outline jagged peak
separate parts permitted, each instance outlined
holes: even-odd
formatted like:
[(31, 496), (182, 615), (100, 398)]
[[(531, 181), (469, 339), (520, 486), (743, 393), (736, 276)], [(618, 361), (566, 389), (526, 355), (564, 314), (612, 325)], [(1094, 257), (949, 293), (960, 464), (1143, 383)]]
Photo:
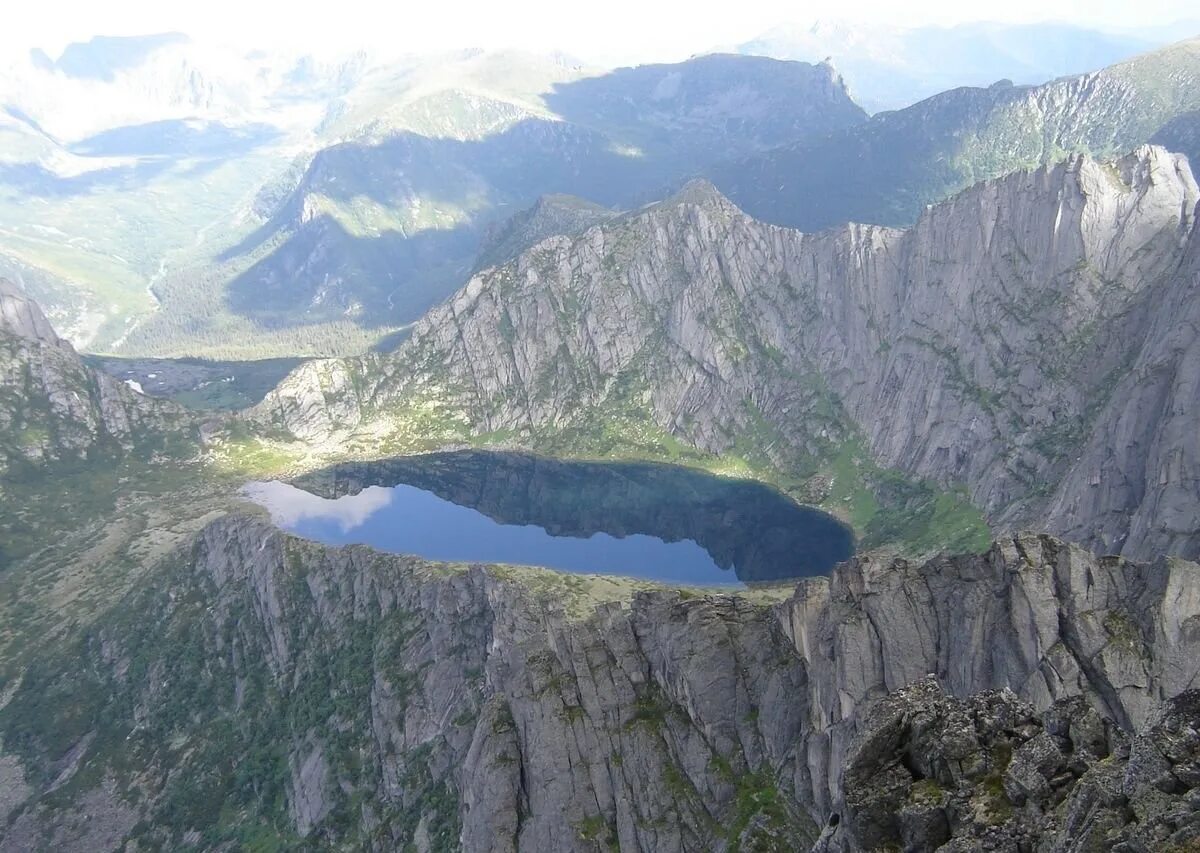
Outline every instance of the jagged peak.
[(695, 178), (690, 180), (673, 194), (651, 206), (653, 208), (672, 208), (686, 205), (693, 206), (724, 208), (737, 211), (741, 210), (710, 181), (704, 178)]
[(1091, 161), (1099, 166), (1107, 165), (1117, 169), (1126, 184), (1132, 186), (1140, 180), (1148, 179), (1153, 180), (1158, 172), (1165, 170), (1168, 175), (1176, 175), (1178, 179), (1189, 183), (1194, 187), (1196, 182), (1190, 163), (1185, 155), (1171, 151), (1161, 145), (1141, 144), (1127, 154), (1109, 163)]
[(1076, 180), (1088, 195), (1123, 194), (1174, 196), (1180, 200), (1182, 209), (1177, 212), (1185, 224), (1193, 219), (1195, 206), (1200, 199), (1200, 190), (1187, 157), (1158, 145), (1142, 144), (1121, 157), (1109, 159), (1098, 158), (1085, 154), (1073, 155), (1065, 164), (1063, 171), (1064, 179)]
[(1177, 184), (1182, 194), (1194, 196), (1198, 193), (1196, 181), (1186, 155), (1170, 151), (1161, 145), (1141, 144), (1119, 157), (1099, 157), (1086, 153), (1075, 153), (1056, 163), (1045, 164), (1036, 170), (1021, 170), (983, 182), (978, 187), (1014, 180), (1033, 171), (1042, 172), (1057, 179), (1056, 184), (1067, 182), (1087, 183), (1090, 192), (1143, 192), (1150, 188), (1169, 183)]
[(4, 332), (25, 338), (56, 345), (63, 343), (36, 302), (17, 284), (4, 278), (0, 278), (0, 332)]
[(1171, 216), (1177, 217), (1183, 231), (1190, 230), (1200, 198), (1200, 191), (1186, 156), (1172, 152), (1159, 145), (1141, 144), (1118, 158), (1103, 158), (1084, 153), (1074, 153), (1059, 161), (1012, 172), (971, 185), (949, 199), (928, 205), (916, 227), (931, 217), (959, 216), (964, 204), (995, 205), (993, 193), (1012, 187), (1023, 204), (1055, 203), (1063, 191), (1080, 193), (1089, 203), (1134, 194), (1158, 205)]

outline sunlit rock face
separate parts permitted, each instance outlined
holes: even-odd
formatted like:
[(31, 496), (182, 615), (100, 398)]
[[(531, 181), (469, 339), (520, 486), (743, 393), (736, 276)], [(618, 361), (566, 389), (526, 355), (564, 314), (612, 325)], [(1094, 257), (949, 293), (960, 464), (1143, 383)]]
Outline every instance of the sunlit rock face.
[(33, 466), (60, 461), (81, 460), (102, 453), (115, 458), (140, 446), (149, 455), (178, 440), (181, 452), (194, 453), (187, 443), (196, 437), (196, 421), (176, 405), (141, 395), (122, 382), (87, 366), (68, 342), (59, 338), (36, 303), (14, 284), (0, 278), (0, 475), (17, 475)]

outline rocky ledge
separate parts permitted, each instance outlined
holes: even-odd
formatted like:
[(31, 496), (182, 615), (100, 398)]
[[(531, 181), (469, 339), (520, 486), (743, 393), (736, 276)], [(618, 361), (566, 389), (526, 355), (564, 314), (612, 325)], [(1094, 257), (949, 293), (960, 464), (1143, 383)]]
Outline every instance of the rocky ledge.
[(1166, 702), (1157, 720), (1143, 733), (1131, 736), (1079, 697), (1060, 699), (1040, 714), (1009, 690), (987, 691), (964, 700), (949, 696), (932, 676), (898, 691), (875, 708), (850, 753), (844, 777), (845, 813), (834, 817), (813, 851), (892, 849), (962, 853), (969, 851), (1030, 851), (1068, 853), (1099, 850), (1139, 853), (1200, 850), (1200, 691), (1189, 690)]

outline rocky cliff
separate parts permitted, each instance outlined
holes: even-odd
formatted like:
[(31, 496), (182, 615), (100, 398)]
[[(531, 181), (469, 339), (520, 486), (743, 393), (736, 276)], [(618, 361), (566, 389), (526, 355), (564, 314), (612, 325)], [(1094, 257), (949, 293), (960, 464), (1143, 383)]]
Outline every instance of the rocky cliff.
[(53, 328), (36, 303), (14, 284), (8, 280), (0, 279), (0, 333), (16, 336), (55, 345), (61, 342)]
[(1033, 850), (1061, 853), (1092, 850), (1145, 851), (1194, 849), (1200, 838), (1200, 692), (1189, 690), (1168, 701), (1151, 727), (1132, 737), (1077, 697), (1060, 699), (1040, 714), (1007, 690), (986, 692), (964, 700), (948, 697), (931, 677), (900, 690), (873, 710), (849, 755), (845, 776), (845, 815), (832, 819), (813, 851), (903, 848), (912, 851), (988, 851)]
[[(4, 799), (0, 849), (21, 850), (43, 837), (62, 850), (113, 849), (132, 839), (142, 848), (243, 846), (436, 850), (795, 850), (816, 840), (830, 812), (867, 814), (857, 787), (843, 806), (840, 780), (861, 778), (864, 749), (846, 755), (866, 713), (891, 692), (933, 673), (956, 697), (1005, 686), (1039, 712), (1061, 699), (1080, 696), (1104, 732), (1147, 730), (1163, 697), (1178, 694), (1196, 679), (1200, 566), (1170, 558), (1149, 564), (1103, 558), (1041, 535), (1006, 538), (985, 555), (915, 562), (856, 560), (784, 597), (711, 595), (526, 569), (432, 564), (357, 547), (330, 549), (290, 538), (257, 521), (230, 516), (209, 526), (191, 548), (177, 553), (73, 644), (45, 654), (5, 687), (0, 723)], [(1019, 807), (1019, 791), (1001, 793)]]
[(17, 474), (27, 465), (119, 454), (141, 446), (148, 454), (161, 449), (174, 440), (194, 440), (197, 426), (181, 407), (142, 395), (116, 379), (88, 368), (68, 342), (59, 338), (37, 305), (14, 284), (0, 279), (0, 476)]
[(1196, 398), (1192, 321), (1200, 244), (1194, 228), (1198, 189), (1184, 158), (1144, 146), (1110, 165), (1084, 156), (980, 185), (930, 209), (907, 232), (856, 224), (813, 235), (756, 222), (701, 181), (665, 201), (569, 237), (550, 238), (505, 265), (484, 271), (417, 324), (409, 341), (392, 357), (305, 365), (261, 404), (259, 417), (311, 439), (386, 421), (414, 400), (466, 419), (467, 430), (531, 444), (628, 417), (704, 451), (725, 454), (754, 451), (806, 484), (809, 501), (829, 493), (828, 460), (861, 443), (877, 463), (951, 488), (961, 484), (994, 525), (1005, 527), (1048, 517), (1050, 528), (1110, 552), (1200, 554), (1195, 483), (1196, 437), (1184, 424)]

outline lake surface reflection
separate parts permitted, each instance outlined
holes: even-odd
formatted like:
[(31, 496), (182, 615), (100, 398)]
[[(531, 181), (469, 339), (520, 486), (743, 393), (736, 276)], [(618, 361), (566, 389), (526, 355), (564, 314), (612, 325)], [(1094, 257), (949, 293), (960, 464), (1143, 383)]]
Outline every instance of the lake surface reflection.
[(362, 543), (383, 551), (413, 554), (438, 560), (538, 565), (578, 573), (620, 574), (669, 583), (693, 585), (750, 584), (823, 574), (853, 553), (853, 537), (848, 529), (830, 515), (798, 505), (773, 488), (757, 483), (723, 478), (683, 467), (643, 463), (599, 463), (550, 460), (516, 453), (462, 451), (339, 466), (288, 483), (259, 481), (246, 486), (247, 495), (267, 508), (277, 525), (300, 536), (335, 545)]

